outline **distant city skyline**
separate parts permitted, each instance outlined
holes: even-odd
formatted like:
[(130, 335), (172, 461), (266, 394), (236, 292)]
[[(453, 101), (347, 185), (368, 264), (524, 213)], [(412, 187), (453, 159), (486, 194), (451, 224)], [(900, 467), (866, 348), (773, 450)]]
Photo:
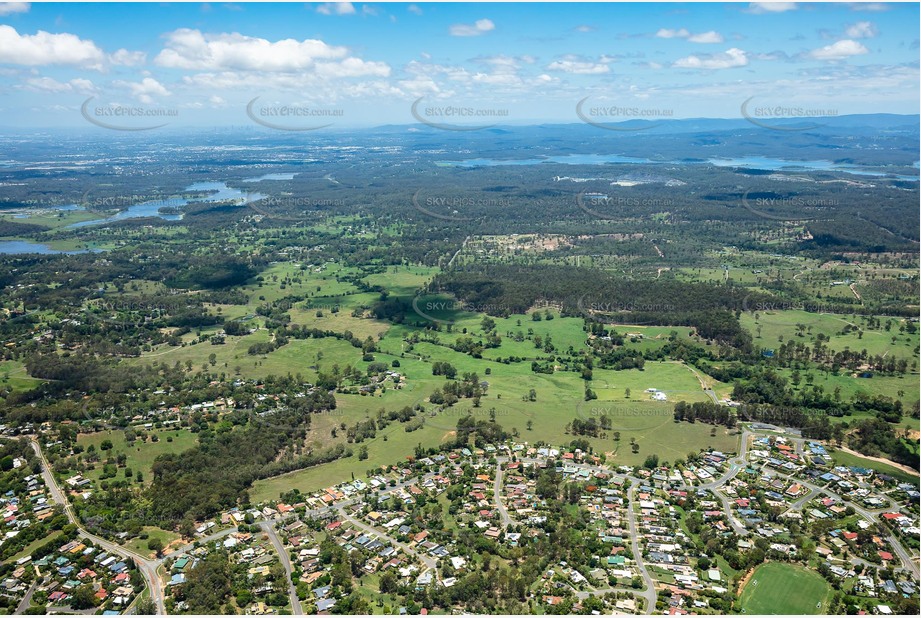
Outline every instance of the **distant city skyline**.
[(110, 127), (125, 128), (258, 125), (289, 130), (363, 127), (424, 122), (443, 128), (474, 128), (486, 125), (581, 122), (615, 123), (633, 119), (742, 118), (741, 106), (748, 100), (747, 112), (768, 119), (873, 113), (919, 114), (918, 3), (613, 3), (607, 4), (291, 3), (69, 4), (0, 2), (0, 127)]

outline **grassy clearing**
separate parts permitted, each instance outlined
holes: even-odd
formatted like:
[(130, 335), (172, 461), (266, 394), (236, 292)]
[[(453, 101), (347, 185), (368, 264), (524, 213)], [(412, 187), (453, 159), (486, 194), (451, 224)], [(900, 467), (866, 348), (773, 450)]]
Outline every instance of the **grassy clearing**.
[(35, 550), (49, 542), (54, 540), (63, 535), (63, 531), (59, 530), (56, 530), (47, 536), (37, 539), (30, 543), (19, 552), (3, 562), (6, 564), (10, 564), (14, 563), (21, 558), (31, 555)]
[[(154, 527), (147, 526), (142, 529), (142, 535), (134, 538), (124, 544), (125, 548), (135, 553), (152, 559), (155, 558), (155, 553), (148, 548), (148, 543), (152, 540), (159, 539), (165, 547), (181, 537), (177, 534)], [(147, 538), (140, 538), (147, 535)]]
[(0, 362), (0, 388), (8, 388), (13, 392), (18, 392), (30, 390), (41, 384), (44, 380), (32, 377), (28, 375), (22, 362), (11, 360)]
[[(135, 475), (139, 472), (143, 473), (145, 483), (152, 481), (151, 468), (156, 457), (165, 453), (179, 453), (197, 445), (197, 436), (186, 430), (153, 430), (147, 431), (149, 435), (158, 437), (158, 442), (136, 440), (131, 446), (126, 442), (124, 432), (120, 430), (110, 430), (78, 436), (78, 444), (86, 449), (91, 445), (95, 446), (101, 460), (93, 469), (86, 472), (85, 477), (98, 482), (103, 473), (103, 463), (109, 457), (115, 458), (120, 453), (124, 453), (127, 458), (126, 467), (132, 469)], [(112, 451), (101, 451), (102, 441), (109, 439), (113, 446)], [(119, 469), (118, 477), (123, 479), (123, 469)]]
[[(743, 312), (740, 317), (741, 325), (751, 332), (757, 344), (769, 348), (780, 344), (780, 337), (785, 341), (794, 340), (812, 345), (817, 334), (828, 336), (827, 347), (833, 351), (852, 350), (866, 350), (869, 355), (887, 354), (910, 361), (915, 359), (914, 350), (919, 346), (919, 335), (899, 331), (900, 326), (904, 327), (907, 321), (894, 318), (882, 318), (882, 328), (870, 329), (864, 317), (822, 313), (815, 313), (799, 310), (761, 311), (755, 313)], [(844, 328), (849, 324), (857, 325), (861, 330), (844, 333)], [(805, 327), (802, 338), (797, 335), (799, 324)], [(884, 328), (887, 321), (891, 322), (889, 331)], [(759, 326), (761, 337), (757, 338)]]
[(61, 228), (74, 223), (102, 218), (103, 215), (97, 212), (89, 212), (84, 210), (56, 211), (44, 209), (37, 209), (34, 215), (22, 218), (16, 218), (6, 214), (2, 217), (16, 222), (47, 226), (53, 230)]
[(919, 484), (919, 474), (912, 475), (902, 470), (881, 462), (871, 460), (849, 453), (831, 449), (830, 454), (836, 465), (846, 466), (861, 467), (870, 469), (893, 476), (903, 482), (915, 484)]

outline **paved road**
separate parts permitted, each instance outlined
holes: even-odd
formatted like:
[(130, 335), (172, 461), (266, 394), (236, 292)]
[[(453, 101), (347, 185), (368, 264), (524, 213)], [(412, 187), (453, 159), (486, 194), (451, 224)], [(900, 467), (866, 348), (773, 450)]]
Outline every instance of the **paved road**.
[(303, 612), (292, 577), (292, 566), (290, 561), (288, 552), (276, 533), (273, 521), (264, 521), (259, 524), (261, 529), (266, 532), (274, 547), (285, 570), (288, 586), (289, 597), (293, 615), (303, 615)]
[(750, 533), (736, 518), (731, 507), (731, 503), (726, 495), (722, 492), (716, 489), (711, 490), (721, 503), (728, 521), (735, 532), (739, 536), (748, 536)]
[(502, 499), (503, 477), (504, 472), (502, 468), (503, 463), (509, 459), (505, 458), (497, 458), (496, 470), (494, 486), (494, 500), (496, 508), (499, 513), (502, 527), (507, 528), (512, 522)]
[[(156, 570), (166, 558), (175, 558), (193, 549), (195, 544), (186, 544), (162, 559), (151, 560), (89, 533), (80, 526), (66, 497), (59, 487), (37, 442), (32, 438), (32, 446), (43, 462), (43, 476), (54, 501), (63, 505), (69, 520), (77, 526), (82, 536), (91, 540), (108, 551), (127, 557), (133, 558), (144, 576), (159, 614), (165, 614), (162, 582)], [(619, 587), (577, 592), (579, 598), (621, 590), (638, 594), (647, 601), (646, 613), (654, 611), (656, 598), (654, 583), (642, 559), (635, 513), (635, 493), (639, 484), (629, 477), (615, 473), (606, 467), (583, 464), (566, 464), (581, 469), (603, 473), (628, 481), (628, 518), (631, 534), (632, 548), (637, 567), (646, 585), (646, 589), (642, 591)], [(719, 490), (746, 466), (749, 441), (756, 432), (747, 427), (742, 430), (740, 453), (729, 461), (729, 469), (714, 481), (697, 485), (683, 484), (677, 487), (690, 490), (704, 489), (711, 490), (722, 503), (726, 515), (735, 532), (741, 536), (751, 534), (735, 519), (728, 497)], [(430, 556), (419, 553), (349, 514), (345, 509), (361, 502), (361, 496), (355, 496), (328, 507), (306, 511), (306, 516), (316, 516), (336, 512), (362, 530), (385, 538), (408, 554), (416, 557), (429, 569), (436, 569), (437, 561)], [(870, 510), (849, 502), (831, 490), (797, 478), (776, 472), (779, 476), (798, 482), (812, 491), (792, 504), (791, 510), (800, 510), (811, 500), (825, 494), (853, 507), (855, 511), (872, 522), (890, 508)], [(263, 521), (260, 525), (268, 534), (288, 575), (290, 597), (294, 614), (303, 613), (291, 578), (292, 567), (286, 551), (273, 527), (280, 517)], [(494, 488), (494, 500), (504, 528), (513, 523), (501, 498), (504, 472), (501, 467), (508, 457), (498, 458)], [(919, 578), (919, 565), (894, 534), (886, 537), (905, 568)], [(437, 473), (430, 473), (418, 478), (411, 478), (393, 486), (367, 493), (383, 498), (393, 492), (431, 477)], [(232, 527), (198, 539), (197, 543), (206, 544), (235, 532), (236, 528)], [(805, 439), (792, 437), (799, 453)], [(529, 463), (537, 463), (541, 460), (524, 457), (518, 460)], [(710, 389), (704, 389), (715, 402), (716, 396)]]
[(671, 361), (683, 366), (689, 370), (698, 380), (704, 393), (707, 394), (714, 403), (719, 403), (719, 400), (714, 391), (706, 386), (706, 382), (704, 378), (698, 370), (689, 364), (683, 361)]
[(350, 515), (343, 507), (339, 506), (338, 511), (341, 516), (357, 527), (366, 532), (386, 539), (399, 548), (407, 554), (413, 556), (425, 564), (428, 569), (434, 569), (438, 566), (436, 560), (430, 556), (418, 552), (404, 544), (397, 541), (384, 532), (377, 529)]
[(231, 527), (194, 540), (193, 542), (179, 547), (160, 558), (157, 562), (161, 563), (169, 558), (176, 558), (191, 551), (196, 547), (196, 542), (200, 545), (204, 545), (216, 540), (223, 538), (238, 531), (236, 525)]
[(646, 599), (647, 605), (644, 611), (645, 614), (652, 614), (655, 610), (656, 594), (653, 580), (648, 571), (643, 561), (641, 549), (639, 545), (639, 537), (638, 528), (636, 523), (635, 504), (635, 492), (639, 485), (637, 482), (632, 482), (628, 490), (628, 518), (631, 540), (631, 550), (633, 554), (636, 565), (641, 574), (646, 585), (646, 589), (640, 594)]
[(743, 429), (740, 442), (740, 451), (738, 455), (730, 460), (728, 470), (720, 477), (713, 481), (695, 486), (693, 485), (682, 485), (682, 488), (689, 489), (715, 489), (723, 486), (738, 474), (747, 464), (747, 456), (749, 439), (752, 435), (751, 431), (747, 429)]
[(27, 591), (24, 597), (17, 607), (15, 614), (18, 615), (23, 615), (28, 608), (29, 608), (31, 604), (31, 600), (38, 585), (38, 580), (36, 576), (36, 580), (34, 580), (30, 587)]
[[(601, 597), (606, 594), (611, 593), (631, 593), (634, 597), (638, 595), (643, 598), (648, 602), (649, 600), (646, 596), (644, 591), (643, 593), (633, 588), (621, 586), (615, 586), (617, 587), (598, 588), (586, 591), (574, 591), (577, 598), (583, 600), (591, 596)], [(647, 609), (642, 613), (649, 615), (652, 610)], [(617, 611), (611, 614), (616, 615)]]
[(166, 615), (162, 584), (157, 572), (158, 562), (149, 560), (122, 547), (92, 534), (84, 529), (75, 515), (71, 505), (65, 494), (61, 490), (52, 472), (51, 467), (36, 439), (32, 438), (30, 443), (42, 463), (42, 475), (45, 483), (54, 501), (63, 506), (66, 515), (71, 523), (76, 526), (80, 535), (109, 552), (134, 560), (145, 579), (158, 615)]
[[(891, 509), (870, 510), (847, 500), (832, 490), (814, 484), (798, 478), (783, 474), (777, 473), (777, 476), (796, 482), (808, 488), (812, 491), (809, 497), (817, 497), (821, 492), (842, 503), (850, 506), (859, 514), (870, 522), (877, 522), (879, 513), (890, 511)], [(902, 564), (902, 568), (909, 571), (913, 574), (916, 582), (919, 578), (919, 566), (916, 560), (902, 545), (896, 535), (891, 534), (886, 537)]]

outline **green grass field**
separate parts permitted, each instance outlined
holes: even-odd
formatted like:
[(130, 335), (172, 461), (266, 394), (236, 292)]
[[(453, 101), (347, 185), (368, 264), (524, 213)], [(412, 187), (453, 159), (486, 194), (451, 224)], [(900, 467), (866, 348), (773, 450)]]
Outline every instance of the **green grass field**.
[[(152, 481), (151, 468), (154, 460), (161, 454), (182, 452), (196, 445), (197, 441), (196, 435), (186, 430), (149, 430), (148, 434), (157, 436), (160, 440), (156, 442), (136, 440), (131, 446), (127, 444), (123, 430), (108, 430), (101, 432), (78, 435), (78, 444), (85, 449), (94, 444), (100, 456), (100, 462), (96, 463), (95, 468), (86, 472), (85, 476), (91, 480), (98, 481), (103, 472), (103, 463), (108, 456), (114, 457), (123, 452), (127, 458), (127, 467), (132, 469), (135, 475), (139, 472), (143, 473), (145, 483)], [(113, 450), (106, 452), (100, 450), (101, 442), (107, 438), (113, 445)], [(123, 479), (123, 469), (119, 469), (117, 478)], [(167, 441), (168, 436), (172, 438), (171, 442)]]
[[(822, 313), (815, 313), (799, 310), (758, 311), (756, 321), (754, 312), (742, 312), (740, 322), (755, 338), (755, 343), (766, 348), (778, 346), (780, 336), (785, 341), (793, 340), (811, 345), (816, 335), (821, 333), (829, 338), (826, 345), (832, 350), (840, 351), (846, 348), (856, 351), (865, 350), (871, 355), (889, 354), (897, 358), (904, 358), (910, 362), (915, 359), (914, 350), (919, 346), (919, 333), (899, 332), (899, 327), (905, 324), (904, 320), (892, 318), (890, 330), (885, 330), (886, 318), (882, 318), (883, 326), (878, 329), (869, 329), (863, 317)], [(850, 323), (861, 328), (862, 336), (853, 331), (846, 334), (841, 332)], [(807, 327), (803, 337), (797, 335), (797, 323)], [(757, 338), (759, 325), (761, 337)]]
[[(314, 416), (309, 442), (319, 448), (345, 440), (341, 430), (335, 439), (331, 431), (341, 424), (352, 425), (374, 415), (381, 408), (392, 410), (422, 402), (427, 408), (425, 427), (409, 434), (400, 423), (393, 424), (366, 443), (370, 458), (359, 462), (356, 456), (256, 483), (251, 494), (255, 500), (272, 499), (290, 488), (312, 491), (361, 475), (378, 466), (392, 464), (411, 454), (417, 445), (434, 446), (450, 438), (459, 418), (467, 414), (484, 419), (492, 409), (502, 427), (529, 442), (544, 441), (564, 446), (577, 437), (567, 430), (572, 420), (607, 414), (613, 426), (603, 437), (588, 438), (595, 452), (605, 452), (614, 464), (639, 465), (653, 452), (663, 461), (672, 461), (705, 447), (731, 452), (738, 450), (738, 435), (704, 424), (674, 424), (671, 410), (675, 401), (710, 401), (703, 388), (712, 388), (720, 398), (729, 395), (732, 387), (677, 361), (647, 362), (643, 370), (615, 371), (595, 368), (591, 382), (584, 382), (576, 372), (535, 373), (530, 361), (549, 356), (529, 338), (515, 342), (516, 332), (551, 337), (557, 352), (588, 350), (582, 318), (562, 318), (556, 310), (548, 321), (545, 308), (538, 310), (543, 319), (536, 321), (531, 313), (494, 319), (502, 345), (484, 350), (482, 359), (451, 349), (459, 337), (483, 338), (482, 313), (462, 310), (430, 313), (453, 322), (450, 328), (426, 332), (426, 337), (437, 337), (437, 342), (422, 341), (412, 344), (405, 339), (422, 331), (416, 326), (390, 323), (366, 317), (366, 310), (378, 300), (378, 293), (365, 292), (342, 278), (359, 274), (356, 269), (332, 263), (316, 264), (285, 262), (271, 264), (256, 282), (243, 287), (250, 300), (245, 306), (220, 306), (221, 313), (229, 318), (244, 318), (255, 333), (226, 339), (225, 345), (198, 344), (195, 331), (184, 336), (184, 347), (160, 346), (127, 363), (178, 362), (251, 379), (270, 375), (299, 374), (307, 381), (314, 381), (318, 372), (351, 366), (363, 371), (369, 366), (359, 350), (346, 341), (331, 338), (295, 340), (266, 355), (248, 355), (250, 345), (267, 341), (269, 336), (255, 310), (259, 305), (294, 294), (307, 298), (288, 310), (293, 323), (376, 339), (379, 350), (373, 360), (391, 365), (396, 360), (406, 380), (402, 389), (389, 388), (370, 396), (338, 394), (336, 411)], [(841, 346), (860, 342), (883, 350), (893, 333), (866, 330), (861, 341), (854, 334), (838, 335), (845, 322), (840, 317), (790, 311), (759, 314), (756, 326), (753, 314), (743, 314), (743, 324), (751, 329), (762, 326), (762, 345), (773, 337), (795, 338), (797, 323), (813, 327), (804, 341), (821, 332)], [(460, 376), (471, 371), (490, 384), (478, 409), (467, 399), (439, 413), (425, 400), (446, 380), (431, 373), (432, 362), (451, 362)], [(846, 399), (858, 391), (893, 395), (904, 389), (907, 405), (918, 395), (909, 378), (880, 377), (869, 380), (814, 372), (813, 380), (831, 392), (838, 386)], [(413, 297), (438, 270), (419, 266), (396, 266), (364, 278), (368, 284), (384, 286), (393, 296)], [(671, 335), (703, 345), (687, 327), (617, 326), (619, 333), (642, 335), (627, 339), (625, 346), (646, 352), (665, 345)], [(146, 444), (128, 451), (130, 468), (146, 473), (158, 453), (183, 450), (195, 442)], [(918, 339), (902, 334), (891, 354), (900, 354)], [(667, 402), (652, 402), (649, 387), (666, 392)], [(771, 261), (768, 257), (754, 254), (749, 272)], [(598, 397), (586, 403), (583, 396), (587, 385)], [(772, 268), (802, 268), (803, 264), (780, 263)], [(690, 278), (717, 276), (713, 273), (687, 273)], [(442, 307), (456, 308), (449, 298), (431, 297), (446, 302)], [(507, 364), (496, 359), (523, 358), (522, 362)], [(138, 291), (149, 291), (149, 282), (138, 282)], [(100, 464), (89, 476), (97, 479), (103, 469)], [(116, 453), (126, 446), (114, 438)], [(739, 266), (730, 271), (733, 277), (745, 270)], [(217, 326), (201, 330), (206, 334), (220, 330)], [(757, 283), (748, 273), (745, 282)], [(631, 442), (640, 444), (635, 454)]]
[(29, 376), (24, 366), (21, 362), (12, 360), (0, 362), (0, 388), (8, 388), (13, 392), (26, 391), (32, 389), (41, 384), (43, 380)]
[(740, 602), (745, 614), (799, 615), (827, 613), (830, 587), (821, 575), (797, 565), (773, 562), (763, 564), (756, 568), (741, 593)]
[(11, 564), (24, 557), (29, 556), (40, 547), (63, 535), (62, 530), (56, 530), (47, 536), (36, 539), (23, 548), (22, 550), (12, 556), (3, 563), (7, 564)]
[[(803, 379), (798, 388), (801, 390), (805, 388), (809, 389), (814, 385), (823, 387), (825, 393), (833, 393), (838, 387), (843, 400), (849, 400), (861, 392), (869, 396), (881, 395), (899, 399), (903, 404), (904, 416), (899, 426), (908, 429), (919, 430), (919, 421), (909, 416), (911, 408), (919, 399), (918, 379), (917, 375), (897, 376), (887, 376), (875, 375), (871, 378), (859, 378), (843, 372), (837, 375), (829, 374), (819, 371), (811, 371), (813, 378), (812, 386), (807, 383), (805, 377), (808, 372), (800, 371)], [(831, 418), (832, 422), (851, 421), (862, 417), (855, 415), (850, 417)], [(793, 373), (791, 369), (776, 369), (778, 373), (789, 379)], [(875, 415), (869, 414), (863, 418)]]
[(916, 484), (919, 482), (919, 474), (910, 474), (902, 470), (884, 463), (878, 462), (854, 455), (846, 452), (834, 450), (829, 450), (830, 454), (836, 465), (862, 467), (875, 470), (893, 476), (901, 481)]
[[(603, 412), (612, 419), (612, 427), (605, 438), (588, 438), (596, 452), (607, 453), (610, 465), (640, 465), (649, 454), (657, 454), (661, 461), (673, 461), (707, 446), (726, 452), (738, 452), (739, 436), (720, 426), (712, 437), (712, 426), (704, 424), (674, 423), (671, 404), (646, 401), (604, 401), (580, 402), (574, 407), (570, 401), (569, 407), (540, 405), (540, 394), (537, 402), (509, 401), (508, 405), (496, 405), (497, 421), (505, 427), (519, 429), (519, 440), (531, 442), (546, 440), (558, 444), (567, 444), (578, 436), (566, 434), (566, 425), (574, 418), (599, 417)], [(254, 502), (278, 498), (280, 493), (295, 488), (307, 493), (351, 479), (353, 473), (358, 479), (375, 467), (397, 463), (412, 453), (415, 445), (433, 446), (453, 436), (452, 427), (461, 416), (471, 412), (476, 418), (485, 418), (491, 405), (485, 401), (480, 409), (473, 409), (469, 402), (462, 402), (438, 418), (426, 417), (426, 426), (408, 434), (400, 423), (392, 424), (374, 438), (363, 443), (368, 448), (369, 458), (361, 462), (355, 456), (319, 466), (256, 482), (250, 494)], [(405, 391), (391, 391), (382, 397), (368, 398), (353, 396), (342, 398), (343, 404), (334, 415), (317, 415), (312, 428), (317, 429), (321, 423), (334, 424), (343, 418), (363, 418), (362, 408), (393, 396), (410, 400), (414, 397)], [(639, 444), (638, 453), (632, 453), (631, 440)], [(532, 420), (532, 430), (526, 429), (527, 420)], [(620, 432), (620, 440), (615, 440), (614, 431)]]
[(132, 539), (123, 545), (129, 550), (139, 555), (150, 558), (155, 558), (155, 553), (148, 548), (148, 542), (153, 539), (159, 539), (165, 548), (172, 542), (180, 538), (178, 534), (160, 529), (155, 527), (145, 526), (143, 532), (148, 538), (144, 539), (139, 536)]

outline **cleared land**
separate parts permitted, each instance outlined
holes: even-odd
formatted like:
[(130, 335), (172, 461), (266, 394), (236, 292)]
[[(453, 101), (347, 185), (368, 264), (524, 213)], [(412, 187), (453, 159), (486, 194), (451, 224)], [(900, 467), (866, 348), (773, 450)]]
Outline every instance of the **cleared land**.
[[(124, 430), (109, 430), (101, 432), (78, 435), (78, 444), (87, 450), (93, 444), (101, 460), (96, 463), (94, 469), (88, 471), (83, 475), (92, 480), (97, 481), (104, 475), (104, 464), (109, 457), (116, 458), (122, 452), (126, 457), (126, 468), (130, 468), (136, 476), (139, 471), (143, 474), (144, 482), (148, 483), (152, 480), (151, 467), (157, 456), (167, 453), (180, 453), (198, 444), (196, 435), (186, 430), (152, 430), (147, 430), (148, 436), (156, 436), (158, 441), (154, 442), (148, 437), (147, 441), (137, 440), (130, 444), (126, 442)], [(105, 439), (111, 441), (113, 449), (106, 451), (100, 450)], [(124, 480), (124, 468), (118, 468), (116, 478)]]

